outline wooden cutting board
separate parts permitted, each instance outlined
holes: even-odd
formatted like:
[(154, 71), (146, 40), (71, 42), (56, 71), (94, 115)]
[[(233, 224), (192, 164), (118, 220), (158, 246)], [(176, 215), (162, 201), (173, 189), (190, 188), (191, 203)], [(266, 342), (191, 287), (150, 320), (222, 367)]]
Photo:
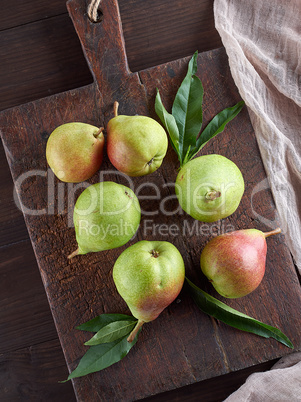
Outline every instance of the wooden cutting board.
[[(119, 174), (105, 157), (101, 171), (88, 181), (89, 184), (104, 180), (113, 180), (133, 187), (140, 199), (143, 212), (140, 228), (135, 239), (119, 249), (79, 256), (70, 261), (66, 258), (76, 247), (72, 217), (74, 202), (84, 187), (60, 182), (54, 177), (47, 165), (45, 155), (46, 142), (52, 130), (63, 123), (78, 121), (104, 127), (113, 116), (113, 102), (118, 100), (120, 114), (143, 114), (156, 118), (153, 101), (158, 87), (165, 105), (169, 110), (178, 87), (186, 73), (189, 57), (135, 73), (128, 70), (117, 0), (103, 0), (101, 6), (103, 18), (101, 23), (92, 23), (87, 17), (85, 0), (70, 0), (67, 5), (95, 82), (88, 86), (46, 98), (2, 112), (0, 116), (1, 134), (19, 202), (22, 208), (69, 370), (73, 370), (87, 349), (82, 345), (91, 335), (74, 329), (80, 324), (102, 313), (129, 313), (127, 306), (117, 293), (111, 275), (114, 261), (126, 247), (142, 239), (154, 239), (170, 241), (178, 247), (184, 258), (187, 276), (204, 290), (235, 308), (282, 330), (293, 342), (296, 350), (300, 350), (301, 316), (301, 291), (294, 265), (283, 235), (269, 238), (266, 274), (262, 283), (254, 293), (238, 300), (226, 300), (219, 296), (200, 272), (199, 259), (203, 246), (214, 234), (230, 229), (257, 228), (265, 231), (278, 225), (277, 214), (270, 190), (266, 185), (259, 191), (261, 183), (266, 184), (266, 176), (246, 107), (227, 127), (224, 132), (213, 140), (202, 150), (203, 154), (217, 153), (226, 156), (238, 165), (245, 179), (246, 190), (238, 210), (231, 217), (210, 225), (194, 221), (191, 217), (179, 210), (173, 187), (179, 166), (176, 155), (170, 147), (162, 165), (157, 172), (145, 177), (130, 179)], [(126, 401), (137, 400), (225, 374), (271, 360), (287, 354), (292, 351), (273, 339), (266, 339), (233, 329), (202, 313), (193, 303), (188, 295), (182, 292), (179, 298), (166, 309), (155, 321), (144, 326), (137, 343), (126, 358), (105, 370), (73, 381), (77, 400)], [(225, 49), (220, 49), (200, 54), (198, 58), (198, 75), (204, 84), (204, 125), (221, 110), (238, 102), (240, 97), (231, 76)], [(154, 191), (154, 185), (159, 189), (159, 198)]]

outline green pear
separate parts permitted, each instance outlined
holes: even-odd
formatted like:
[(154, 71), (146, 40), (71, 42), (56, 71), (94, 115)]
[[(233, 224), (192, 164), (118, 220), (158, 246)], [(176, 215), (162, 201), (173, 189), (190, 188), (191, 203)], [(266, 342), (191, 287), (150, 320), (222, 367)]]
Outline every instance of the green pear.
[(274, 230), (266, 233), (256, 229), (239, 230), (218, 236), (209, 241), (202, 251), (200, 261), (202, 271), (212, 284), (218, 293), (227, 298), (237, 298), (245, 296), (255, 290), (261, 282), (264, 276), (265, 272), (267, 248), (266, 237), (276, 234), (281, 232), (280, 227)]
[(58, 127), (53, 131), (48, 139), (46, 149), (46, 158), (50, 167), (60, 181), (76, 183), (87, 180), (95, 174), (100, 168), (103, 158), (104, 141), (103, 128), (98, 128), (89, 124), (77, 122), (73, 122), (64, 124)]
[(113, 270), (113, 277), (117, 290), (128, 306), (133, 316), (138, 319), (138, 323), (129, 337), (127, 341), (132, 342), (138, 331), (144, 323), (149, 322), (157, 318), (162, 311), (177, 297), (181, 290), (184, 282), (185, 274), (185, 270), (183, 258), (177, 248), (171, 243), (164, 241), (139, 241), (122, 252), (116, 261)]
[(163, 159), (166, 154), (168, 145), (168, 141), (166, 133), (162, 126), (155, 120), (146, 116), (126, 116), (117, 114), (118, 103), (115, 101), (115, 117), (110, 120), (107, 126), (107, 150), (108, 156), (111, 162), (116, 169), (130, 176), (141, 176), (149, 174), (155, 171), (161, 166)]
[(131, 189), (123, 185), (108, 181), (95, 184), (90, 186), (83, 191), (78, 198), (75, 205), (73, 217), (78, 247), (68, 258), (72, 258), (76, 255), (107, 250), (119, 247), (128, 242), (134, 235), (139, 227), (141, 215), (141, 211), (138, 199)]
[(195, 219), (205, 222), (213, 222), (226, 217), (234, 213), (240, 203), (244, 190), (244, 180), (240, 170), (232, 161), (220, 155), (212, 154), (198, 157), (190, 161), (183, 166), (179, 172), (176, 180), (175, 191), (182, 209)]

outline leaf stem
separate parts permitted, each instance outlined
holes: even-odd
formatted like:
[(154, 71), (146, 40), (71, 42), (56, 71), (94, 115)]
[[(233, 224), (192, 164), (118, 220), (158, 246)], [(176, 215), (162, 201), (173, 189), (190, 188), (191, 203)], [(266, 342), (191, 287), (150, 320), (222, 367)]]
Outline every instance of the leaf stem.
[(269, 236), (281, 233), (281, 229), (279, 227), (269, 232), (264, 233), (265, 238), (269, 237)]
[(135, 327), (127, 339), (127, 340), (129, 343), (133, 342), (133, 341), (135, 338), (139, 330), (145, 322), (146, 321), (140, 320), (139, 319)]

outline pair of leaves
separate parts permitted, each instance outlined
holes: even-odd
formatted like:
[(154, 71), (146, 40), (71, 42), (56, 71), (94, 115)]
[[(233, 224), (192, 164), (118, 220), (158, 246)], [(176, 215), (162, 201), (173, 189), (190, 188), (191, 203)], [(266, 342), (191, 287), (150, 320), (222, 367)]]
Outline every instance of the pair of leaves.
[(172, 108), (172, 114), (168, 113), (163, 104), (158, 90), (155, 102), (155, 111), (169, 134), (172, 146), (178, 156), (181, 167), (195, 156), (204, 146), (209, 140), (224, 130), (226, 124), (232, 120), (240, 111), (245, 104), (242, 100), (234, 106), (225, 109), (216, 115), (208, 124), (201, 134), (203, 119), (203, 113), (202, 109), (204, 89), (201, 80), (195, 75), (197, 71), (197, 60), (198, 52), (195, 52), (188, 65), (188, 71), (176, 94)]
[(137, 342), (138, 334), (135, 338), (134, 341), (130, 343), (127, 341), (127, 337), (134, 328), (138, 320), (131, 316), (120, 314), (103, 314), (77, 327), (78, 329), (97, 333), (84, 345), (91, 346), (82, 358), (76, 368), (68, 377), (67, 381), (73, 378), (84, 376), (91, 373), (99, 371), (108, 367), (124, 358), (135, 344)]
[(189, 293), (200, 310), (209, 315), (223, 322), (228, 325), (243, 331), (249, 332), (267, 338), (273, 338), (290, 348), (293, 348), (293, 345), (289, 338), (278, 329), (269, 325), (263, 323), (228, 306), (200, 289), (187, 278), (186, 279), (186, 284)]

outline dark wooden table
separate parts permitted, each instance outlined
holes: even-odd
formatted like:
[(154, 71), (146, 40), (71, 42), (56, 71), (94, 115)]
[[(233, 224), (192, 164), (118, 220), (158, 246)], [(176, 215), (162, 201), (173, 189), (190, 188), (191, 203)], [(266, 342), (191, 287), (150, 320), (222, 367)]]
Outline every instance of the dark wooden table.
[[(59, 380), (66, 378), (68, 372), (39, 272), (23, 218), (14, 198), (13, 185), (2, 144), (0, 154), (1, 195), (0, 224), (0, 334), (1, 338), (0, 355), (0, 401), (29, 400), (58, 401), (71, 401), (75, 399), (71, 383), (59, 384)], [(79, 41), (67, 12), (64, 0), (44, 1), (30, 0), (25, 3), (19, 0), (3, 3), (0, 18), (0, 57), (1, 61), (0, 78), (0, 111), (5, 109), (91, 83), (92, 78), (81, 50)], [(190, 2), (175, 0), (172, 7), (169, 1), (120, 0), (119, 4), (125, 37), (128, 60), (131, 71), (136, 71), (190, 55), (197, 49), (201, 52), (222, 46), (219, 36), (214, 27), (212, 1), (206, 0)], [(250, 373), (270, 368), (275, 361), (270, 361), (263, 364), (203, 382), (169, 394), (150, 398), (157, 401), (166, 399), (182, 401), (221, 401), (237, 388)]]

